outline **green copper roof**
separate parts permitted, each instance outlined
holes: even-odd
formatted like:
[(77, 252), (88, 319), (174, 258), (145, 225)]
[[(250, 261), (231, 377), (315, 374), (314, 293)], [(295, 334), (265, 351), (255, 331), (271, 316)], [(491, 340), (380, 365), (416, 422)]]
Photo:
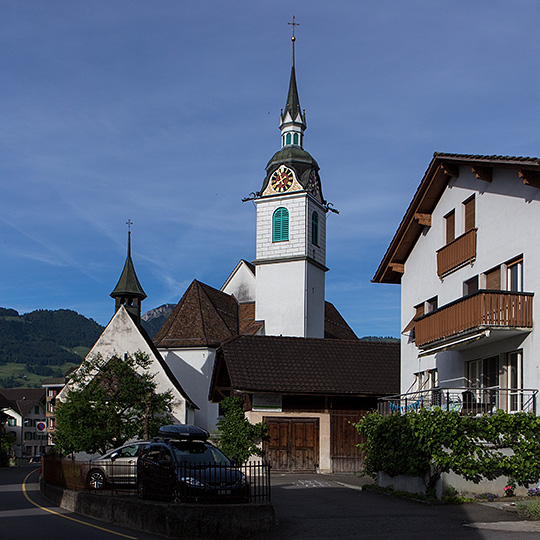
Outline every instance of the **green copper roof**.
[(110, 295), (112, 298), (123, 297), (134, 297), (143, 300), (147, 297), (137, 277), (131, 257), (131, 248), (130, 233), (128, 233), (128, 252), (123, 270), (119, 280), (115, 288)]

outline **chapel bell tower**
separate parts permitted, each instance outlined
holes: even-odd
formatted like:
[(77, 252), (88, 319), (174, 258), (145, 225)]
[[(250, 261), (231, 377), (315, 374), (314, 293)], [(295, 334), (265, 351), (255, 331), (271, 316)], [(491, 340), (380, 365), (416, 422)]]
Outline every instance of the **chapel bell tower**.
[(257, 222), (256, 259), (254, 263), (256, 270), (256, 320), (264, 320), (266, 335), (277, 335), (324, 338), (326, 250), (326, 218), (328, 206), (323, 198), (318, 163), (304, 148), (304, 133), (307, 128), (305, 111), (300, 108), (295, 71), (295, 43), (293, 18), (292, 55), (292, 67), (286, 104), (280, 115), (281, 148), (268, 162), (261, 190), (256, 194)]

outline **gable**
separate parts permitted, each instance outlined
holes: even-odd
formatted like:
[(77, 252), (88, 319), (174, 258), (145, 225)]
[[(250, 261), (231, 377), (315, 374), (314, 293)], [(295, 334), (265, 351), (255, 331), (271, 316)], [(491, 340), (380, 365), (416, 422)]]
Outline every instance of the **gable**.
[(491, 156), (469, 155), (435, 153), (433, 158), (379, 266), (372, 281), (382, 283), (400, 283), (406, 261), (421, 235), (425, 226), (430, 226), (432, 214), (447, 186), (451, 178), (459, 178), (459, 166), (469, 167), (480, 187), (492, 181), (494, 169), (506, 169), (512, 171), (514, 180), (520, 184), (540, 189), (540, 160), (536, 158), (501, 156)]
[[(138, 327), (123, 305), (117, 311), (86, 357), (86, 359), (100, 356), (105, 359), (117, 356), (121, 358), (126, 354), (133, 354), (139, 351), (148, 355), (152, 362), (150, 369), (156, 373), (157, 388), (160, 393), (171, 389), (176, 400), (181, 399), (196, 408), (197, 407), (185, 392), (180, 383), (175, 377), (150, 338), (142, 328)], [(68, 385), (59, 393), (58, 398), (64, 400), (69, 390)]]

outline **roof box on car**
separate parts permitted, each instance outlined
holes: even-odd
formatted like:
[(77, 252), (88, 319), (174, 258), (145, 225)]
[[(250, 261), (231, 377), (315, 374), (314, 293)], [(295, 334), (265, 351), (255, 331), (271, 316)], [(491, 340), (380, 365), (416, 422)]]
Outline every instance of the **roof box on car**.
[(173, 425), (160, 426), (158, 436), (170, 439), (196, 440), (205, 441), (209, 438), (209, 433), (204, 429), (194, 425), (182, 424), (177, 424)]

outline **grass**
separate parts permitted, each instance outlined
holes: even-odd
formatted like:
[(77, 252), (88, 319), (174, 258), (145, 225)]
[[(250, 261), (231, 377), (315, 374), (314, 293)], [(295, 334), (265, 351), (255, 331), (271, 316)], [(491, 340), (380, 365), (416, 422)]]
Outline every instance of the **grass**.
[(522, 517), (533, 520), (540, 520), (540, 499), (536, 498), (529, 500), (525, 500), (517, 504), (518, 514)]
[[(13, 377), (16, 385), (15, 388), (41, 388), (43, 379), (48, 378), (49, 377), (40, 376), (27, 371), (25, 364), (21, 363), (8, 363), (0, 365), (0, 379), (3, 379)], [(70, 368), (78, 364), (67, 363), (59, 366), (51, 366), (58, 374), (59, 378)]]

